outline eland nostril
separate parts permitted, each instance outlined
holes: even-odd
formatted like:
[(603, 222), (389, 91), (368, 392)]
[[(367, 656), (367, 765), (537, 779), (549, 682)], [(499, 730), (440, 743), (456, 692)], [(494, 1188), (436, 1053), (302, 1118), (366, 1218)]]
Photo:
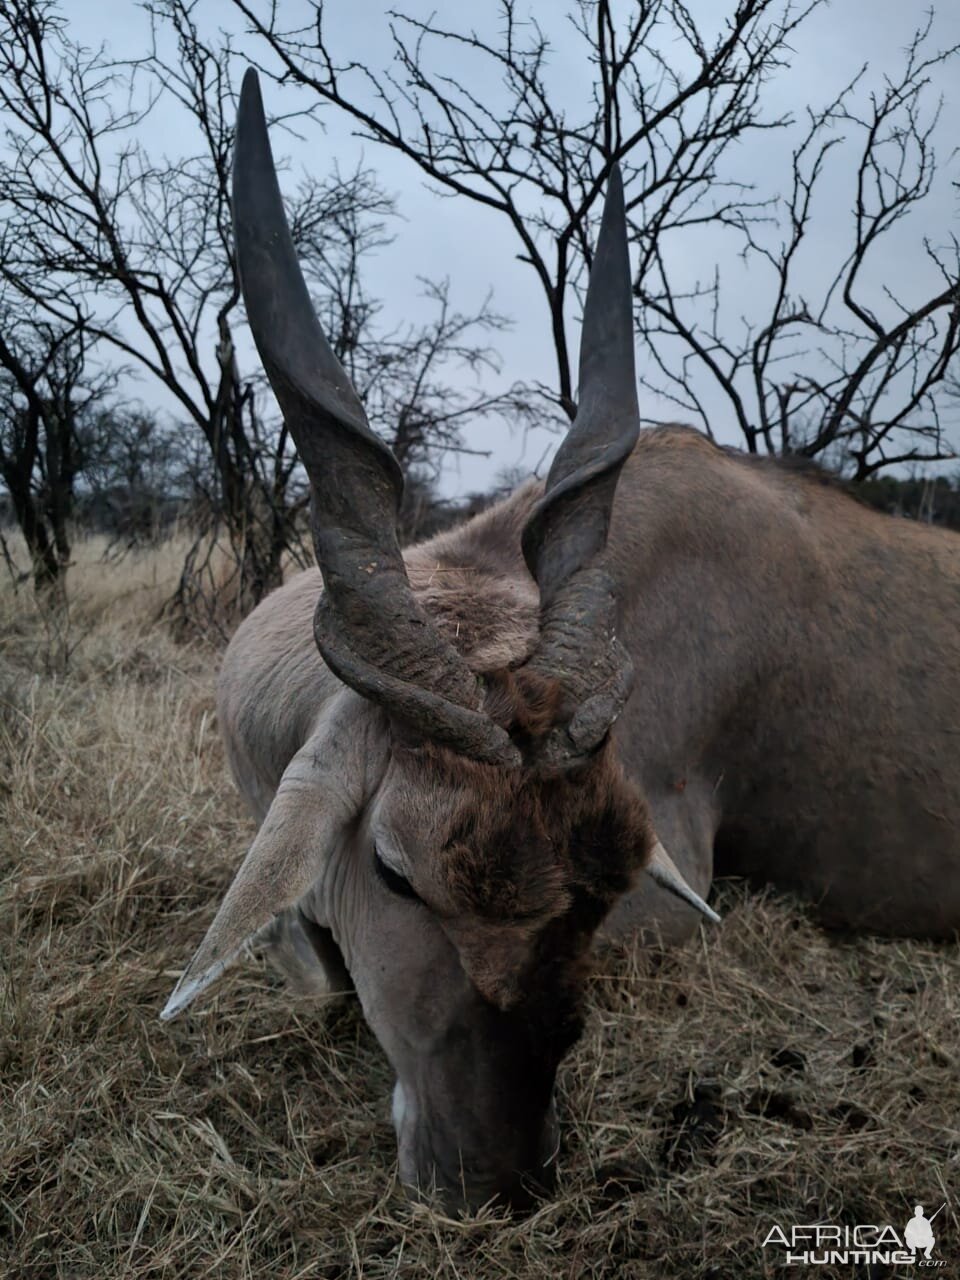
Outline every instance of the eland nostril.
[(555, 1191), (557, 1176), (555, 1163), (543, 1167), (535, 1174), (526, 1175), (508, 1192), (503, 1195), (504, 1202), (516, 1213), (529, 1212), (536, 1208), (539, 1202), (550, 1195)]
[(401, 1180), (405, 1191), (410, 1197), (439, 1206), (444, 1212), (455, 1213), (459, 1211), (476, 1212), (485, 1206), (491, 1205), (520, 1213), (533, 1209), (539, 1201), (554, 1191), (557, 1177), (555, 1162), (521, 1173), (511, 1170), (472, 1176), (446, 1169), (437, 1161), (421, 1168), (419, 1173), (405, 1172), (401, 1163)]
[(466, 1212), (475, 1213), (487, 1206), (510, 1210), (514, 1214), (530, 1213), (554, 1188), (555, 1176), (549, 1169), (536, 1174), (527, 1174), (505, 1182), (499, 1179), (496, 1183), (463, 1185), (441, 1184), (434, 1178), (431, 1192), (421, 1187), (406, 1187), (410, 1195), (438, 1204), (447, 1213)]
[(559, 1132), (554, 1108), (551, 1104), (538, 1141), (534, 1140), (535, 1157), (521, 1158), (513, 1167), (487, 1159), (471, 1167), (460, 1154), (459, 1160), (447, 1161), (434, 1155), (420, 1162), (420, 1175), (404, 1179), (409, 1193), (428, 1200), (434, 1198), (448, 1212), (463, 1211), (474, 1212), (490, 1204), (519, 1213), (530, 1211), (544, 1198), (555, 1190), (557, 1178), (557, 1157), (559, 1145)]
[(400, 1180), (407, 1195), (440, 1205), (445, 1212), (476, 1211), (489, 1203), (522, 1212), (553, 1191), (556, 1182), (559, 1129), (554, 1101), (550, 1097), (538, 1126), (531, 1127), (503, 1114), (461, 1117), (455, 1125), (446, 1114), (423, 1102), (423, 1092), (398, 1078), (392, 1095), (392, 1117), (397, 1137)]
[(556, 1171), (555, 1164), (511, 1178), (506, 1183), (501, 1182), (497, 1190), (484, 1196), (481, 1189), (469, 1189), (465, 1202), (473, 1212), (492, 1200), (495, 1205), (509, 1209), (513, 1214), (523, 1214), (533, 1211), (543, 1199), (554, 1191), (556, 1182)]

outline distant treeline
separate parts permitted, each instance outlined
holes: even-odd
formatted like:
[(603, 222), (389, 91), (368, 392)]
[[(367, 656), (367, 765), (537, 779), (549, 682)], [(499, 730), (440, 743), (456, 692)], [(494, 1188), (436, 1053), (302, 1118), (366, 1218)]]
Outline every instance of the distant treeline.
[[(148, 484), (111, 484), (74, 495), (73, 525), (80, 532), (106, 535), (109, 539), (133, 546), (152, 544), (166, 537), (177, 523), (191, 526), (204, 502), (202, 491), (189, 495), (167, 492)], [(901, 478), (884, 475), (848, 485), (849, 491), (865, 504), (893, 516), (912, 519), (960, 530), (960, 472), (951, 477)], [(480, 512), (504, 495), (513, 485), (501, 486), (486, 494), (471, 494), (459, 501), (440, 497), (431, 483), (414, 475), (408, 476), (400, 519), (401, 540), (406, 544), (427, 538)], [(0, 527), (7, 528), (17, 523), (10, 497), (0, 491)]]
[(960, 472), (951, 477), (945, 476), (901, 479), (890, 475), (879, 475), (851, 485), (851, 491), (865, 503), (890, 515), (906, 517), (960, 530)]
[[(132, 544), (150, 544), (164, 539), (179, 519), (189, 519), (192, 501), (185, 497), (169, 496), (157, 491), (118, 486), (114, 488), (79, 494), (74, 499), (71, 520), (72, 527), (81, 534), (104, 534), (112, 539), (128, 541)], [(10, 529), (16, 526), (16, 514), (9, 494), (0, 492), (0, 528)]]
[[(80, 535), (104, 535), (113, 543), (133, 547), (154, 545), (171, 535), (176, 526), (189, 530), (208, 523), (210, 499), (208, 490), (201, 483), (185, 493), (182, 488), (166, 489), (147, 483), (113, 483), (77, 490), (72, 497), (70, 519), (71, 528)], [(398, 523), (401, 542), (405, 545), (428, 538), (481, 512), (509, 491), (511, 485), (496, 488), (487, 493), (473, 493), (459, 499), (442, 498), (428, 480), (410, 473), (406, 478), (403, 501)], [(0, 530), (14, 529), (17, 523), (15, 507), (10, 495), (0, 490)], [(305, 542), (310, 542), (305, 506), (300, 521)]]

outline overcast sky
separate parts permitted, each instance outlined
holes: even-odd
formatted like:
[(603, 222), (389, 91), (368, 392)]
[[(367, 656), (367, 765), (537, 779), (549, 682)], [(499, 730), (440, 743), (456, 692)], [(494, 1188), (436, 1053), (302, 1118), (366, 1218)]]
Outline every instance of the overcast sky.
[[(273, 143), (290, 161), (285, 187), (306, 171), (321, 177), (337, 163), (347, 172), (361, 160), (377, 170), (381, 184), (396, 196), (401, 218), (394, 227), (395, 241), (368, 265), (371, 292), (385, 301), (385, 326), (422, 314), (417, 276), (451, 277), (453, 304), (462, 311), (476, 310), (492, 287), (495, 308), (513, 318), (513, 331), (499, 339), (505, 383), (519, 378), (556, 382), (545, 305), (530, 269), (517, 261), (513, 234), (498, 215), (465, 201), (442, 200), (424, 185), (415, 167), (396, 153), (353, 136), (350, 122), (328, 108), (323, 114), (323, 130), (312, 128), (302, 144), (288, 135)], [(768, 112), (790, 111), (801, 118), (807, 106), (827, 102), (864, 61), (869, 64), (866, 87), (900, 68), (903, 48), (928, 6), (903, 0), (838, 0), (813, 14), (795, 36), (792, 65), (765, 87)], [(960, 66), (955, 62), (934, 72), (930, 103), (941, 92), (946, 100), (937, 142), (943, 171), (921, 215), (895, 230), (884, 267), (885, 283), (910, 302), (936, 287), (922, 250), (925, 235), (943, 244), (957, 221), (956, 162), (949, 166), (960, 115)], [(385, 6), (370, 0), (326, 0), (328, 36), (342, 63), (354, 59), (377, 70), (393, 57)], [(551, 441), (540, 432), (524, 439), (490, 423), (468, 444), (491, 451), (491, 459), (464, 458), (450, 468), (443, 485), (450, 494), (489, 487), (503, 468), (529, 468), (540, 462)], [(808, 270), (811, 290), (845, 254), (850, 223), (851, 160), (836, 153), (818, 208)], [(119, 58), (139, 54), (145, 47), (148, 21), (139, 7), (73, 0), (63, 7), (75, 34), (92, 46), (105, 39)], [(551, 35), (553, 71), (573, 111), (590, 96), (592, 68), (579, 55), (579, 40), (561, 18), (565, 5), (541, 2), (529, 6)], [(735, 158), (738, 176), (754, 181), (765, 195), (786, 189), (790, 143), (782, 133), (753, 137)], [(256, 41), (244, 41), (242, 19), (229, 0), (201, 0), (196, 13), (205, 30), (221, 28), (235, 35), (238, 48), (270, 65), (270, 53)], [(708, 278), (718, 260), (732, 271), (740, 268), (723, 260), (731, 248), (722, 238), (708, 235), (684, 241), (681, 269), (689, 280)], [(482, 22), (496, 11), (490, 0), (468, 7), (450, 0), (405, 4), (405, 11), (425, 17), (432, 12), (449, 25)], [(936, 44), (960, 44), (960, 4), (937, 3)], [(155, 116), (142, 137), (147, 149), (164, 151), (183, 143)], [(720, 439), (740, 442), (723, 399), (710, 400), (713, 428)], [(720, 0), (690, 0), (691, 11), (708, 26), (732, 6)], [(281, 13), (288, 28), (309, 21), (311, 6), (298, 0), (282, 0)], [(266, 84), (267, 110), (272, 114), (300, 104), (296, 91), (281, 92)], [(655, 419), (677, 416), (668, 404), (644, 395), (640, 409)], [(763, 281), (746, 275), (741, 283), (744, 315)], [(146, 404), (164, 401), (142, 381), (136, 391)], [(450, 63), (448, 74), (468, 76), (471, 68)], [(243, 60), (237, 62), (237, 88)]]

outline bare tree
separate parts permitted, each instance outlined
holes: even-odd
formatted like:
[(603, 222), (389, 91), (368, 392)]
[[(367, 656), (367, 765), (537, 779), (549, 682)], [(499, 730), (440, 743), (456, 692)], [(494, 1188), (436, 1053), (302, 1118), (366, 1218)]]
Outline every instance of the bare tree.
[[(580, 56), (594, 73), (586, 100), (568, 101), (552, 76), (550, 35), (514, 0), (500, 0), (492, 36), (464, 26), (392, 12), (393, 64), (379, 71), (339, 57), (327, 37), (322, 0), (309, 27), (284, 27), (284, 8), (266, 0), (233, 0), (233, 4), (281, 64), (277, 79), (311, 88), (319, 105), (332, 104), (356, 121), (360, 135), (399, 151), (438, 187), (488, 208), (508, 221), (544, 295), (556, 358), (556, 386), (542, 389), (570, 414), (574, 407), (568, 322), (590, 255), (598, 197), (614, 162), (622, 166), (639, 258), (636, 281), (638, 334), (647, 347), (650, 384), (710, 430), (710, 405), (732, 415), (748, 449), (827, 456), (861, 478), (889, 462), (950, 457), (940, 418), (939, 386), (959, 345), (956, 245), (927, 249), (941, 285), (917, 298), (897, 299), (885, 274), (884, 237), (928, 196), (937, 164), (932, 143), (939, 105), (930, 101), (930, 74), (958, 51), (930, 49), (932, 18), (924, 22), (906, 53), (902, 74), (884, 83), (861, 110), (862, 72), (799, 130), (789, 115), (767, 108), (766, 85), (790, 60), (793, 35), (823, 0), (739, 0), (699, 23), (683, 0), (648, 0), (618, 12), (610, 0), (579, 0), (565, 19), (580, 40)], [(813, 193), (829, 182), (828, 163), (841, 126), (860, 149), (849, 254), (816, 304), (803, 298), (802, 250), (810, 246)], [(705, 227), (721, 232), (734, 262), (741, 256), (770, 275), (759, 309), (743, 320), (730, 299), (743, 276), (719, 269), (708, 285), (681, 286), (671, 248)], [(794, 138), (792, 188), (783, 200), (736, 177), (731, 149), (772, 130)], [(883, 310), (866, 299), (889, 290)]]
[(198, 494), (210, 494), (213, 462), (199, 434), (143, 407), (115, 399), (84, 418), (78, 437), (78, 482), (74, 505), (76, 524), (84, 530), (108, 535), (109, 541), (104, 558), (119, 558), (134, 548), (155, 544), (168, 536), (175, 521), (192, 522), (196, 518)]
[(452, 307), (449, 281), (420, 278), (419, 285), (432, 313), (427, 320), (385, 331), (378, 325), (383, 303), (369, 291), (365, 258), (393, 242), (388, 223), (396, 216), (396, 204), (379, 186), (370, 170), (359, 168), (345, 179), (336, 169), (328, 179), (304, 183), (291, 220), (291, 230), (303, 262), (306, 277), (316, 293), (316, 309), (333, 348), (359, 394), (372, 427), (387, 440), (405, 472), (416, 473), (422, 483), (435, 481), (443, 461), (456, 454), (487, 454), (466, 444), (465, 428), (490, 416), (502, 416), (517, 425), (529, 425), (537, 416), (537, 403), (524, 383), (489, 392), (483, 385), (484, 375), (500, 375), (501, 359), (489, 340), (509, 330), (509, 319), (495, 310), (489, 295), (476, 310), (466, 314)]
[[(167, 390), (178, 410), (203, 432), (216, 466), (218, 507), (238, 563), (237, 599), (245, 607), (279, 580), (281, 557), (293, 540), (292, 516), (284, 496), (295, 463), (282, 430), (275, 431), (258, 415), (256, 400), (240, 374), (231, 325), (237, 305), (231, 246), (227, 186), (233, 107), (226, 75), (226, 51), (211, 54), (184, 31), (175, 68), (165, 67), (156, 52), (133, 69), (116, 66), (102, 49), (91, 53), (70, 40), (67, 22), (47, 0), (2, 0), (0, 7), (0, 103), (7, 151), (0, 165), (4, 230), (1, 274), (30, 305), (57, 325), (79, 327), (104, 351), (150, 374)], [(155, 163), (136, 138), (140, 127), (161, 101), (167, 114), (182, 110), (201, 146), (196, 154), (173, 163)]]
[[(230, 41), (200, 37), (189, 0), (159, 0), (145, 7), (154, 25), (154, 46), (134, 64), (117, 64), (104, 48), (88, 51), (71, 38), (68, 18), (49, 0), (0, 0), (0, 121), (6, 146), (0, 161), (0, 209), (3, 215), (0, 277), (53, 326), (82, 327), (104, 360), (112, 357), (146, 373), (165, 389), (176, 413), (201, 431), (213, 461), (211, 510), (226, 532), (237, 568), (230, 594), (242, 612), (280, 581), (285, 556), (303, 559), (300, 515), (306, 500), (292, 444), (255, 369), (253, 353), (239, 352), (234, 331), (240, 312), (228, 201), (235, 102), (230, 84)], [(302, 184), (291, 207), (292, 220), (344, 354), (372, 401), (371, 417), (390, 426), (409, 465), (434, 468), (442, 451), (460, 446), (460, 423), (519, 402), (513, 391), (502, 397), (445, 388), (444, 381), (453, 363), (477, 367), (494, 359), (482, 336), (503, 324), (487, 305), (472, 317), (453, 313), (444, 286), (433, 286), (437, 318), (421, 328), (378, 337), (372, 327), (379, 305), (363, 291), (360, 260), (375, 243), (393, 204), (364, 171)], [(147, 118), (166, 122), (168, 136), (185, 137), (185, 155), (159, 160), (142, 143)], [(180, 602), (197, 596), (212, 539), (203, 537), (185, 569)], [(394, 373), (392, 401), (384, 390), (386, 370)]]
[[(662, 382), (653, 384), (709, 429), (704, 405), (695, 393), (698, 367), (723, 394), (749, 450), (823, 457), (858, 481), (889, 464), (934, 461), (955, 456), (941, 421), (948, 373), (960, 346), (960, 246), (944, 227), (937, 242), (927, 239), (922, 246), (940, 286), (908, 300), (893, 288), (887, 234), (930, 194), (937, 167), (933, 138), (942, 103), (928, 101), (931, 71), (956, 56), (957, 49), (930, 50), (931, 16), (909, 44), (900, 73), (870, 94), (861, 110), (854, 100), (866, 74), (861, 70), (826, 107), (808, 112), (807, 126), (792, 152), (788, 196), (772, 203), (767, 223), (736, 214), (751, 281), (767, 283), (763, 317), (731, 323), (720, 269), (707, 285), (678, 293), (657, 238), (644, 230), (638, 286), (641, 329), (655, 351)], [(810, 281), (811, 252), (815, 249), (814, 199), (827, 199), (832, 152), (849, 156), (845, 141), (855, 150), (848, 249), (820, 287)], [(682, 341), (683, 354), (671, 363), (657, 339)]]
[(29, 552), (35, 589), (40, 593), (61, 584), (70, 560), (70, 520), (73, 513), (76, 479), (80, 465), (79, 444), (83, 424), (116, 383), (112, 374), (91, 372), (87, 365), (89, 338), (80, 326), (60, 328), (40, 320), (29, 322), (12, 319), (9, 310), (0, 324), (0, 476), (9, 493), (13, 511)]

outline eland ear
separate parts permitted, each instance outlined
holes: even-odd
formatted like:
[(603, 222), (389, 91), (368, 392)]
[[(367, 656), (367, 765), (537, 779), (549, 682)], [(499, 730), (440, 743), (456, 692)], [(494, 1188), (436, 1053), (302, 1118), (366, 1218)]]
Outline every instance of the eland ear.
[[(317, 793), (305, 785), (286, 786), (286, 775), (253, 843), (202, 942), (163, 1009), (161, 1019), (166, 1021), (178, 1014), (220, 977), (239, 955), (245, 945), (281, 911), (296, 902), (320, 877), (329, 848), (345, 822), (330, 794)], [(296, 757), (290, 768), (299, 764)]]
[(347, 691), (287, 767), (261, 827), (200, 946), (163, 1009), (160, 1019), (169, 1020), (178, 1014), (222, 975), (252, 938), (286, 908), (297, 902), (320, 878), (330, 854), (366, 802), (370, 772), (377, 762), (376, 734), (364, 733), (351, 705), (361, 701)]
[(705, 901), (690, 887), (663, 846), (658, 841), (648, 862), (644, 869), (659, 886), (686, 902), (712, 922), (718, 925), (721, 921), (721, 917), (707, 905)]

